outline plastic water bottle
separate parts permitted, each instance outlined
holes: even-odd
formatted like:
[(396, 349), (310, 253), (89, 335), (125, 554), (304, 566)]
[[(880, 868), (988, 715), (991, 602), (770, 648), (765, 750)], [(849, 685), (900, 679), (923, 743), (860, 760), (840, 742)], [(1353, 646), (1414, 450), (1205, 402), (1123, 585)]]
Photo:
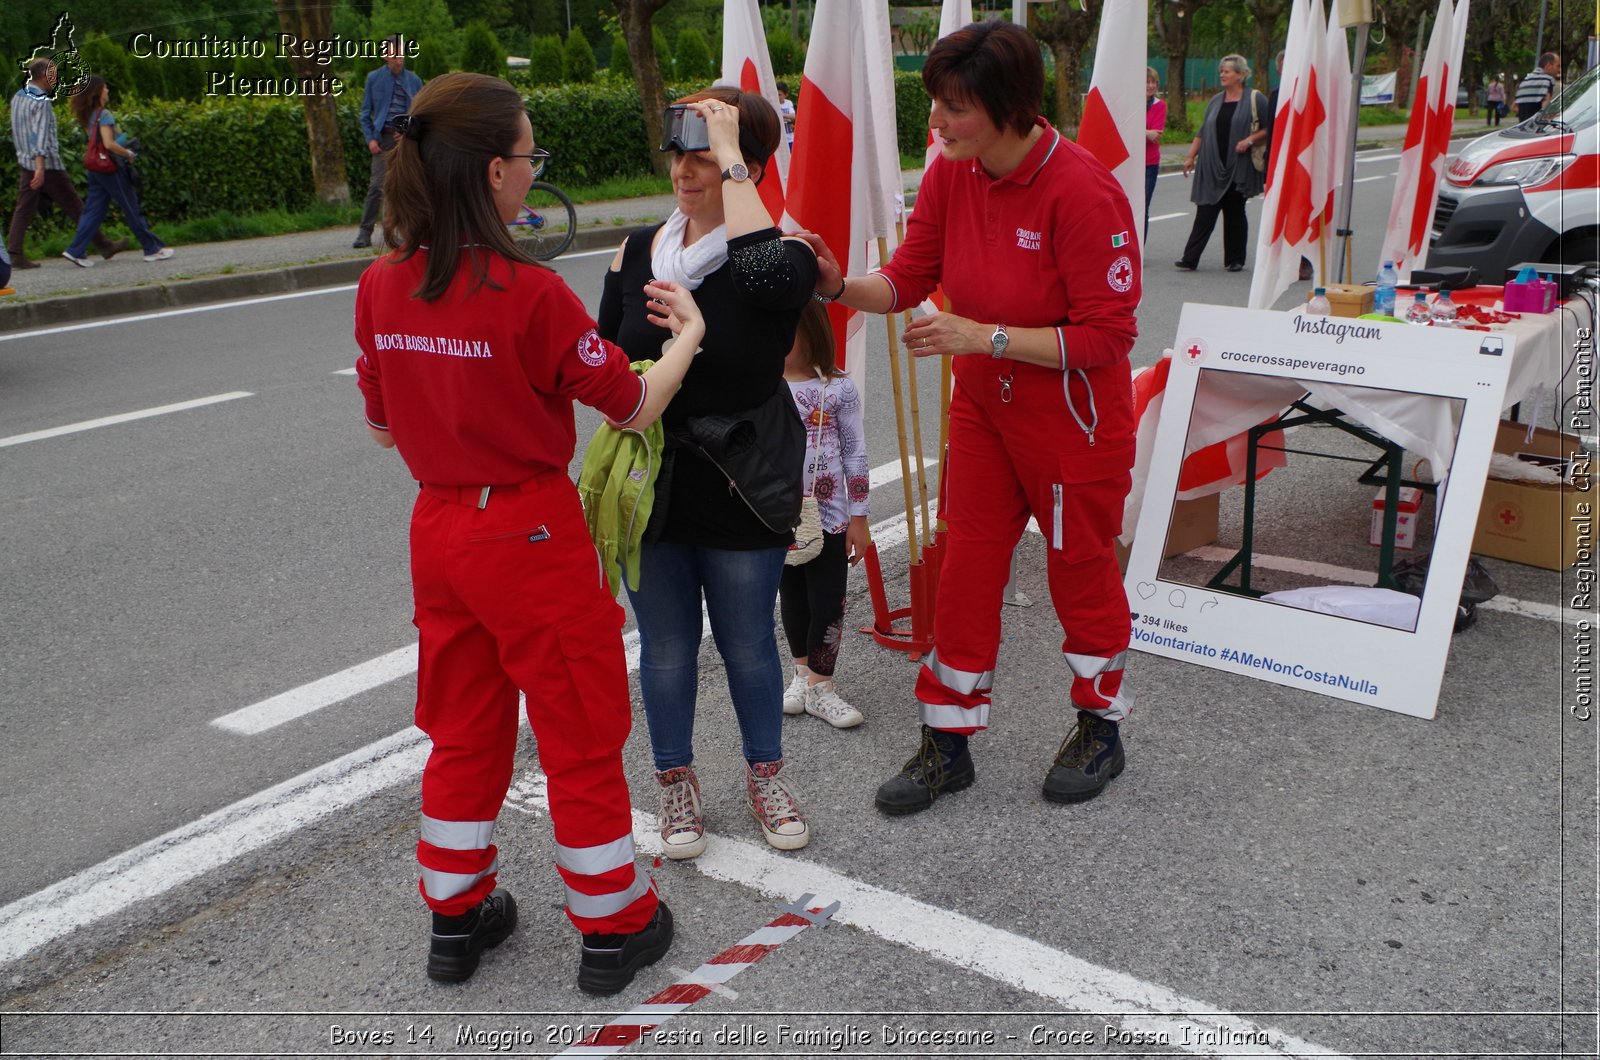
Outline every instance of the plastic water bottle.
[(1316, 287), (1312, 298), (1308, 301), (1306, 311), (1307, 315), (1319, 315), (1326, 316), (1331, 315), (1331, 304), (1326, 295), (1326, 289), (1322, 287)]
[(1435, 300), (1430, 310), (1433, 324), (1437, 326), (1455, 327), (1457, 323), (1457, 308), (1450, 295), (1449, 290), (1441, 290)]
[(1411, 324), (1425, 326), (1430, 324), (1432, 320), (1431, 310), (1427, 302), (1425, 292), (1419, 291), (1415, 294), (1414, 300), (1404, 316), (1405, 321)]
[(1396, 294), (1396, 286), (1398, 282), (1398, 275), (1393, 262), (1385, 259), (1377, 275), (1373, 308), (1373, 312), (1391, 316), (1395, 316)]

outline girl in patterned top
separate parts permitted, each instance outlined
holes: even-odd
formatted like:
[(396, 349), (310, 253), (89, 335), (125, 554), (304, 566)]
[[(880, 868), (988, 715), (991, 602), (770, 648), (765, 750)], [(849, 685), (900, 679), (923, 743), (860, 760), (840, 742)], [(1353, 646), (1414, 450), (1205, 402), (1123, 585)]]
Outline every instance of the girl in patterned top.
[(851, 381), (836, 368), (834, 339), (823, 304), (812, 302), (801, 315), (794, 346), (786, 359), (784, 375), (809, 434), (805, 472), (809, 495), (816, 498), (825, 540), (820, 554), (807, 563), (785, 567), (780, 583), (781, 616), (796, 672), (782, 700), (785, 714), (809, 713), (840, 729), (861, 725), (864, 716), (836, 693), (833, 677), (840, 644), (848, 567), (859, 561), (871, 539), (868, 528), (869, 480), (861, 396)]

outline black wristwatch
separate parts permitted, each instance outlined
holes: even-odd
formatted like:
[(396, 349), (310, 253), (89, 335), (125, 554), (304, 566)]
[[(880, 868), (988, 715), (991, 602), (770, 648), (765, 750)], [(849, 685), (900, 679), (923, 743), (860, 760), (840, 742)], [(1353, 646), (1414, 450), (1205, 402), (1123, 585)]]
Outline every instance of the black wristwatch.
[(846, 288), (846, 282), (845, 277), (841, 276), (841, 286), (838, 292), (831, 295), (826, 295), (820, 292), (813, 292), (813, 296), (815, 300), (826, 304), (832, 303), (837, 301), (844, 296)]

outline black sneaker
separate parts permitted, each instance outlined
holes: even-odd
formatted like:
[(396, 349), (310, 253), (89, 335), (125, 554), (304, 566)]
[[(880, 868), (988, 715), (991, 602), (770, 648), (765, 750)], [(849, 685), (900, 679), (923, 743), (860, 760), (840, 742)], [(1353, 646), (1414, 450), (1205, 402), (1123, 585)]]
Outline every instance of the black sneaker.
[(1196, 265), (1187, 262), (1181, 259), (1174, 261), (1174, 267), (1181, 271), (1192, 272), (1196, 270)]
[(931, 806), (936, 797), (963, 790), (975, 782), (975, 769), (965, 742), (956, 740), (949, 734), (923, 724), (920, 745), (899, 773), (878, 787), (874, 803), (882, 813), (899, 816), (918, 812)]
[(1099, 794), (1110, 780), (1118, 776), (1125, 769), (1125, 757), (1117, 723), (1080, 708), (1077, 723), (1064, 740), (1042, 787), (1042, 796), (1051, 801), (1069, 803), (1087, 800)]
[(674, 919), (665, 902), (659, 902), (656, 913), (644, 928), (631, 934), (584, 934), (578, 978), (578, 987), (585, 992), (600, 995), (612, 995), (624, 990), (632, 981), (640, 969), (656, 962), (666, 954), (672, 943), (674, 935)]
[(496, 947), (512, 933), (517, 923), (517, 905), (507, 890), (497, 887), (478, 906), (461, 916), (449, 917), (435, 914), (427, 970), (428, 977), (436, 981), (453, 983), (466, 981), (474, 974), (483, 951)]
[(360, 229), (355, 240), (352, 242), (352, 249), (361, 249), (368, 248), (372, 246), (371, 230)]

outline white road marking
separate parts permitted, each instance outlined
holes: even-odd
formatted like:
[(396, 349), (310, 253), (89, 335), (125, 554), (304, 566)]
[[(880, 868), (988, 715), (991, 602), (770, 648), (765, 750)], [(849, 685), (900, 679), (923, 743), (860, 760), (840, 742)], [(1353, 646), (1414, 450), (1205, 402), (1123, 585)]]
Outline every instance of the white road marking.
[[(1129, 1025), (1167, 1030), (1175, 1043), (1184, 1039), (1180, 1029), (1197, 1017), (1245, 1033), (1264, 1029), (1273, 1045), (1257, 1055), (1339, 1055), (1148, 982), (964, 916), (845, 876), (819, 864), (776, 854), (746, 841), (719, 836), (692, 866), (708, 877), (788, 900), (806, 891), (842, 902), (836, 918), (885, 940), (1087, 1014), (1115, 1013)], [(166, 834), (0, 909), (0, 967), (70, 932), (162, 894), (225, 863), (391, 787), (417, 779), (430, 749), (424, 734), (409, 728)], [(646, 854), (660, 853), (655, 817), (636, 809), (633, 814), (637, 846)], [(536, 783), (529, 786), (528, 808), (542, 811)], [(1187, 1050), (1203, 1056), (1222, 1055), (1200, 1046)], [(1235, 1046), (1226, 1055), (1242, 1055)]]
[[(1217, 1057), (1246, 1055), (1339, 1057), (1338, 1053), (1167, 989), (963, 915), (855, 879), (793, 855), (779, 855), (755, 843), (709, 834), (707, 852), (686, 863), (711, 879), (735, 884), (784, 901), (808, 892), (824, 903), (837, 900), (841, 905), (832, 918), (907, 949), (925, 953), (954, 966), (1041, 997), (1075, 1011), (1121, 1020), (1126, 1028), (1165, 1032), (1177, 1048), (1192, 1054)], [(1219, 1025), (1248, 1036), (1264, 1031), (1270, 1047), (1216, 1047), (1181, 1044), (1199, 1019), (1207, 1030)], [(636, 809), (633, 814), (636, 846), (647, 855), (660, 854), (656, 817)]]
[(409, 728), (167, 833), (0, 909), (0, 966), (10, 963), (48, 942), (158, 895), (399, 783), (417, 779), (431, 747), (422, 731)]
[(1190, 215), (1186, 212), (1178, 212), (1152, 216), (1147, 220), (1153, 222), (1186, 217)]
[(415, 672), (418, 665), (418, 645), (412, 644), (214, 719), (210, 724), (224, 730), (244, 735), (254, 735)]
[(355, 290), (357, 285), (349, 284), (239, 300), (155, 312), (14, 333), (0, 334), (0, 342), (47, 336), (110, 326), (118, 326), (191, 314), (270, 303), (278, 301), (351, 291)]
[(1361, 183), (1386, 179), (1393, 180), (1398, 174), (1382, 174), (1366, 177), (1356, 178), (1352, 183)]
[(348, 376), (356, 376), (356, 369), (352, 367), (346, 369), (336, 370), (330, 374)]
[(1403, 156), (1398, 153), (1384, 153), (1368, 155), (1364, 155), (1358, 153), (1355, 160), (1359, 163), (1365, 163), (1382, 162), (1396, 160)]
[(89, 430), (192, 409), (252, 396), (252, 392), (230, 392), (213, 396), (90, 420), (8, 437), (0, 438), (0, 447), (7, 447), (71, 434)]

